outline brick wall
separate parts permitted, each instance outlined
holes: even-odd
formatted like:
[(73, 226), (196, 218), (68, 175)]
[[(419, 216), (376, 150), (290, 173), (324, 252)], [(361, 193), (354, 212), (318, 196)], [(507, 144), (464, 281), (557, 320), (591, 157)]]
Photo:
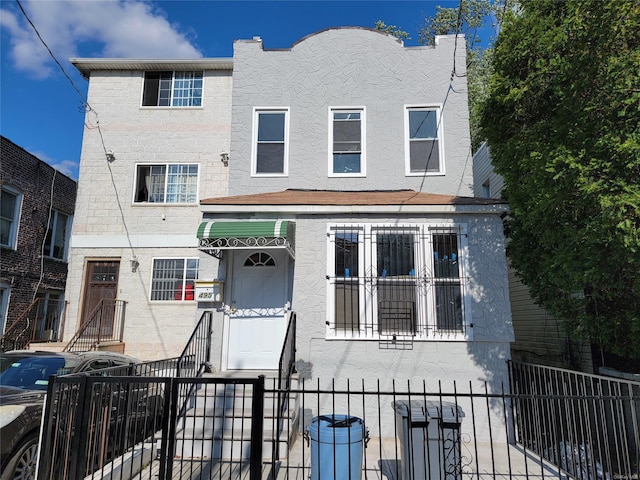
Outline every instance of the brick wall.
[(0, 183), (23, 194), (17, 238), (16, 249), (1, 247), (0, 282), (11, 286), (11, 295), (5, 325), (5, 329), (22, 314), (31, 303), (37, 290), (64, 292), (67, 273), (67, 262), (42, 256), (41, 252), (47, 229), (50, 207), (71, 216), (74, 212), (76, 197), (76, 182), (28, 152), (5, 137), (0, 137)]

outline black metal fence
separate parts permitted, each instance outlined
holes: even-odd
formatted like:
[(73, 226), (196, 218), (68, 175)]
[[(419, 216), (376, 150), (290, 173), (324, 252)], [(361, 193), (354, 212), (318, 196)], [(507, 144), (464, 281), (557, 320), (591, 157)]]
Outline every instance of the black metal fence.
[(560, 466), (572, 476), (583, 479), (598, 479), (631, 478), (630, 474), (638, 477), (640, 456), (640, 383), (581, 373), (573, 371), (518, 362), (510, 362), (511, 384), (516, 415), (516, 429), (518, 442), (550, 462)]
[[(539, 389), (552, 369), (530, 370), (519, 364), (511, 364), (514, 390), (491, 391), (486, 384), (448, 382), (435, 385), (413, 380), (387, 382), (295, 380), (288, 393), (279, 389), (277, 378), (238, 378), (210, 375), (200, 378), (76, 375), (57, 378), (50, 382), (41, 449), (38, 479), (60, 480), (88, 478), (135, 479), (309, 479), (392, 479), (533, 478), (576, 478), (582, 480), (638, 479), (638, 383), (622, 382), (599, 393), (568, 388), (570, 381), (557, 379), (556, 385), (567, 385), (564, 391)], [(573, 383), (583, 384), (590, 378), (601, 387), (611, 379), (576, 374)], [(279, 409), (279, 396), (287, 393), (290, 402), (284, 414)], [(169, 372), (171, 363), (154, 367), (157, 372)], [(585, 454), (572, 457), (566, 453), (574, 447)], [(582, 436), (560, 435), (564, 432), (582, 432)], [(608, 440), (608, 447), (598, 445), (598, 438)]]

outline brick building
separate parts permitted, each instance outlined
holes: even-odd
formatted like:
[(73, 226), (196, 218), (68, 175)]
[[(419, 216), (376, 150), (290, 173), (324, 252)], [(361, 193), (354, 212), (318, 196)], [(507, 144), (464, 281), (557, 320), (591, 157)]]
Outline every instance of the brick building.
[(67, 274), (67, 254), (70, 230), (75, 206), (77, 183), (6, 138), (0, 136), (0, 174), (1, 194), (0, 237), (0, 331), (2, 335), (2, 349), (22, 348), (29, 340), (54, 340), (60, 331), (64, 308), (64, 292)]

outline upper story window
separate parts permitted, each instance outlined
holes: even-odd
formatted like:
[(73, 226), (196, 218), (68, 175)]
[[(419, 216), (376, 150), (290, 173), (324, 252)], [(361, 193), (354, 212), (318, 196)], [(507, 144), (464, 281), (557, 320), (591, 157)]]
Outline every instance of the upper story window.
[(56, 210), (52, 210), (43, 250), (43, 255), (47, 257), (59, 259), (66, 259), (68, 242), (71, 220), (71, 216)]
[(16, 249), (17, 236), (22, 200), (22, 194), (15, 190), (3, 185), (1, 193), (0, 206), (0, 246)]
[(289, 113), (288, 109), (256, 109), (254, 113), (254, 145), (252, 159), (252, 175), (282, 176), (287, 174), (288, 142), (288, 133)]
[(160, 71), (145, 72), (142, 106), (201, 107), (202, 105), (202, 98), (203, 76), (202, 72), (182, 72)]
[(137, 166), (135, 183), (136, 187), (134, 201), (136, 203), (196, 203), (198, 195), (198, 164), (145, 164)]
[(364, 108), (346, 109), (331, 108), (330, 112), (329, 145), (330, 155), (329, 176), (365, 176), (364, 149)]
[(151, 295), (151, 300), (168, 301), (194, 301), (195, 281), (198, 276), (198, 268), (199, 260), (196, 258), (156, 258), (153, 261)]
[(467, 304), (465, 268), (466, 260), (466, 231), (461, 225), (435, 225), (423, 224), (401, 225), (349, 224), (330, 226), (328, 233), (329, 262), (327, 276), (329, 281), (328, 314), (328, 334), (335, 337), (380, 339), (408, 336), (418, 340), (469, 339), (470, 309)]
[(406, 107), (405, 128), (406, 132), (405, 141), (406, 175), (439, 175), (444, 174), (444, 153), (442, 135), (441, 108), (437, 107)]

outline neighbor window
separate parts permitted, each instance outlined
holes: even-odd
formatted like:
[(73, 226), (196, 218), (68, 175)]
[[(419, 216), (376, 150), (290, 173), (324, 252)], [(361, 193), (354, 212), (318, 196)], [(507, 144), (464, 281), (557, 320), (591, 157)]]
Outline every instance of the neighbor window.
[(161, 258), (153, 260), (151, 295), (151, 300), (166, 301), (194, 301), (195, 281), (198, 275), (198, 258)]
[(145, 72), (142, 106), (202, 107), (202, 98), (203, 76), (202, 72), (182, 72), (160, 71)]
[(328, 232), (330, 257), (334, 260), (329, 264), (328, 279), (331, 286), (329, 290), (329, 335), (342, 337), (391, 338), (406, 336), (417, 339), (466, 338), (464, 295), (465, 289), (463, 262), (466, 243), (464, 229), (457, 225), (435, 226), (426, 224), (408, 225), (386, 225), (363, 224), (330, 226)]
[(364, 164), (364, 109), (330, 109), (330, 116), (330, 161), (329, 176), (360, 175), (365, 175)]
[(198, 164), (157, 164), (155, 165), (138, 165), (136, 169), (136, 176), (135, 183), (136, 187), (134, 201), (136, 203), (196, 203), (198, 191)]
[(50, 218), (43, 251), (43, 256), (59, 259), (65, 259), (67, 250), (70, 223), (71, 217), (66, 214), (53, 209)]
[(271, 109), (269, 110), (256, 110), (254, 118), (254, 133), (253, 174), (260, 175), (287, 175), (288, 137), (288, 109)]
[(16, 248), (17, 233), (19, 224), (20, 212), (22, 200), (22, 195), (16, 191), (7, 187), (2, 187), (0, 203), (0, 245), (5, 247)]
[(442, 140), (441, 110), (436, 107), (408, 107), (406, 111), (406, 140), (405, 144), (406, 156), (406, 175), (444, 174), (444, 160)]

